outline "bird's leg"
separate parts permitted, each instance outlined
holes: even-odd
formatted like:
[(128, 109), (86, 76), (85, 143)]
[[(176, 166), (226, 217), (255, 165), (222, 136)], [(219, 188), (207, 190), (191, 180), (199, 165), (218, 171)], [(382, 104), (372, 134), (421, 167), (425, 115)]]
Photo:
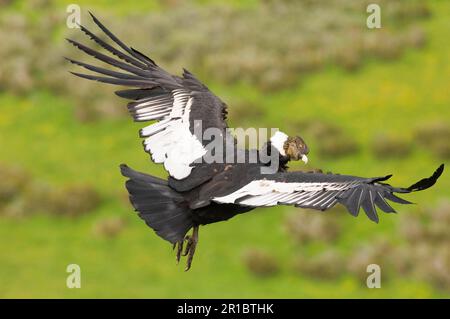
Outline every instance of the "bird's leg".
[(188, 235), (184, 238), (187, 242), (185, 250), (183, 254), (183, 256), (188, 256), (185, 271), (187, 271), (190, 269), (195, 251), (196, 250), (196, 246), (198, 242), (198, 234), (199, 226), (194, 226), (193, 230), (192, 235)]

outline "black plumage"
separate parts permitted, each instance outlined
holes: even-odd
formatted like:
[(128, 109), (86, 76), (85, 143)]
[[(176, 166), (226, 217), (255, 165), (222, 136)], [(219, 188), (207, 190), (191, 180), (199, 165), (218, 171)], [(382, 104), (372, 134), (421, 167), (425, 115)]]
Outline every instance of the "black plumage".
[[(115, 92), (120, 97), (131, 100), (128, 104), (129, 113), (136, 122), (158, 121), (140, 130), (145, 150), (150, 154), (154, 162), (163, 164), (170, 176), (167, 181), (142, 173), (137, 172), (125, 165), (121, 165), (121, 172), (127, 178), (126, 185), (133, 206), (140, 216), (159, 236), (177, 246), (177, 261), (182, 254), (188, 255), (186, 270), (190, 267), (198, 239), (198, 226), (226, 220), (238, 214), (247, 212), (257, 207), (265, 207), (277, 205), (293, 205), (297, 207), (326, 210), (338, 204), (345, 206), (351, 215), (358, 216), (361, 208), (370, 220), (379, 222), (378, 209), (387, 213), (395, 213), (388, 201), (404, 204), (410, 204), (393, 193), (407, 193), (424, 190), (434, 185), (444, 170), (442, 164), (431, 177), (423, 179), (407, 188), (397, 188), (385, 183), (391, 176), (371, 178), (321, 173), (289, 172), (286, 167), (290, 160), (306, 160), (309, 149), (300, 137), (289, 137), (282, 134), (274, 135), (261, 150), (246, 150), (238, 148), (236, 140), (227, 129), (227, 106), (190, 72), (184, 69), (182, 76), (172, 75), (160, 67), (150, 58), (123, 43), (91, 14), (94, 22), (118, 48), (101, 39), (84, 26), (80, 26), (82, 32), (114, 57), (98, 52), (79, 42), (68, 39), (68, 42), (88, 55), (115, 68), (114, 70), (66, 58), (70, 62), (95, 74), (71, 73), (79, 77), (104, 83), (129, 87)], [(215, 128), (219, 134), (214, 138), (223, 141), (223, 154), (231, 154), (231, 161), (213, 162), (204, 161), (206, 156), (213, 155), (203, 135), (209, 128)], [(263, 152), (271, 156), (271, 161), (262, 161), (258, 155), (255, 163), (237, 163), (237, 155), (242, 153), (246, 159)], [(277, 162), (276, 173), (262, 174), (262, 168), (272, 165), (275, 158)], [(197, 120), (202, 124), (200, 132), (196, 132)], [(190, 236), (185, 236), (192, 227), (194, 233)]]

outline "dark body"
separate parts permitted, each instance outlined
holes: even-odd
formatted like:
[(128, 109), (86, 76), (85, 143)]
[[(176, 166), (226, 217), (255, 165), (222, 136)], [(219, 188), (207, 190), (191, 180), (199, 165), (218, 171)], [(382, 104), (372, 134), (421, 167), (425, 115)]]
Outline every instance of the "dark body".
[[(178, 212), (182, 210), (190, 222), (186, 224), (186, 231), (191, 227), (213, 223), (227, 220), (237, 215), (253, 210), (255, 207), (226, 203), (226, 204), (214, 202), (212, 198), (226, 195), (235, 191), (244, 186), (256, 178), (264, 178), (265, 175), (261, 173), (261, 168), (272, 164), (271, 162), (263, 163), (259, 161), (258, 163), (241, 163), (233, 164), (217, 163), (209, 164), (203, 163), (197, 164), (186, 179), (180, 180), (169, 177), (167, 181), (134, 171), (126, 166), (122, 165), (122, 173), (132, 179), (126, 183), (132, 202), (142, 218), (154, 229), (159, 220), (154, 223), (153, 219), (158, 215), (152, 212), (165, 211), (164, 218), (168, 217), (171, 210), (175, 213), (173, 218), (167, 218), (173, 221)], [(272, 147), (270, 141), (263, 147), (262, 151), (278, 157), (277, 173), (286, 172), (288, 159)], [(159, 198), (167, 197), (168, 203), (163, 203), (161, 207), (156, 206), (155, 198), (148, 198), (151, 192), (160, 192)], [(142, 187), (144, 194), (138, 196), (134, 194), (142, 188), (135, 187), (136, 176), (144, 177)], [(164, 187), (162, 191), (151, 186), (156, 179)], [(146, 207), (153, 213), (146, 214)], [(145, 204), (140, 205), (141, 199)], [(255, 150), (245, 152), (255, 152)], [(185, 229), (181, 228), (183, 233)]]

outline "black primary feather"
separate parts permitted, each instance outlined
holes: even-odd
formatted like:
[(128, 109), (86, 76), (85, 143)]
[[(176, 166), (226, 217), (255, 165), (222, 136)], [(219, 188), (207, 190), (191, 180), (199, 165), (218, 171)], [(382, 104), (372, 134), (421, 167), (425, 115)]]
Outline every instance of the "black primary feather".
[(147, 65), (139, 61), (138, 61), (131, 57), (118, 50), (98, 37), (87, 29), (87, 28), (81, 25), (80, 26), (81, 30), (104, 49), (110, 52), (114, 55), (125, 61), (134, 65), (140, 68), (145, 68), (148, 66)]
[(418, 191), (426, 189), (434, 185), (439, 177), (442, 175), (444, 168), (444, 164), (441, 164), (436, 170), (431, 177), (427, 178), (425, 178), (412, 185), (405, 189), (412, 192), (414, 191)]
[(121, 79), (126, 79), (143, 80), (145, 81), (149, 79), (147, 79), (144, 77), (136, 75), (122, 73), (99, 67), (98, 67), (91, 65), (69, 58), (66, 57), (64, 58), (73, 64), (81, 66), (86, 69), (91, 71)]
[(138, 54), (135, 50), (133, 50), (126, 45), (121, 41), (110, 31), (90, 12), (89, 13), (93, 20), (96, 25), (113, 41), (121, 47), (121, 48), (134, 57), (148, 65), (149, 65), (149, 61), (152, 62), (150, 59), (146, 60), (142, 54)]

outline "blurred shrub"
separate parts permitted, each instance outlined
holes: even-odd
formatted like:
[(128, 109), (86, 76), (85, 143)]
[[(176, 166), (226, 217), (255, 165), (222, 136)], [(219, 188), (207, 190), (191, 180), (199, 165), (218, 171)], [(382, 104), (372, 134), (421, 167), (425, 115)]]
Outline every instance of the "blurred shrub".
[(0, 213), (4, 216), (15, 217), (20, 218), (32, 215), (36, 213), (45, 213), (60, 216), (74, 217), (85, 214), (93, 210), (99, 206), (101, 202), (101, 198), (98, 192), (92, 186), (83, 184), (77, 185), (70, 185), (59, 187), (53, 186), (43, 181), (36, 180), (30, 176), (30, 174), (19, 167), (2, 164), (0, 167), (0, 179), (3, 181), (0, 184)]
[(92, 187), (88, 185), (71, 185), (59, 187), (55, 187), (42, 182), (36, 182), (31, 185), (24, 194), (23, 198), (25, 202), (23, 208), (30, 212), (24, 215), (26, 215), (32, 212), (39, 212), (49, 214), (56, 216), (75, 217), (83, 215), (97, 208), (101, 202), (101, 198), (97, 191)]
[(436, 156), (443, 159), (450, 159), (450, 126), (448, 123), (441, 121), (427, 123), (416, 129), (415, 136), (417, 141), (423, 148), (427, 149), (431, 152)]
[(419, 18), (425, 18), (430, 16), (431, 12), (427, 6), (426, 1), (410, 1), (404, 2), (396, 1), (398, 2), (393, 2), (391, 6), (385, 8), (392, 17), (394, 22), (398, 24), (406, 23), (409, 21)]
[(243, 261), (247, 269), (253, 274), (260, 277), (267, 277), (272, 276), (279, 272), (279, 264), (275, 257), (266, 252), (259, 249), (248, 249), (243, 256)]
[(443, 121), (434, 121), (432, 122), (428, 122), (421, 126), (416, 129), (416, 137), (420, 143), (421, 142), (425, 144), (431, 142), (432, 140), (440, 138), (440, 136), (449, 137), (450, 135), (450, 129), (449, 124)]
[[(49, 204), (51, 200), (51, 195), (54, 191), (51, 185), (45, 181), (39, 180), (33, 180), (27, 188), (25, 192), (20, 197), (22, 204), (17, 207), (16, 216), (30, 216), (37, 213), (52, 213), (49, 210)], [(19, 212), (18, 208), (22, 209), (22, 212)]]
[[(450, 203), (449, 199), (443, 199), (434, 207), (419, 208), (409, 214), (402, 214), (402, 218), (399, 224), (400, 241), (380, 238), (360, 242), (355, 247), (350, 249), (348, 256), (332, 248), (308, 255), (293, 255), (292, 270), (296, 273), (306, 276), (323, 279), (333, 279), (337, 278), (345, 273), (349, 273), (357, 277), (359, 282), (365, 284), (368, 275), (367, 266), (374, 263), (381, 267), (383, 282), (395, 275), (414, 278), (428, 282), (438, 289), (445, 291), (450, 291), (450, 278), (448, 270), (450, 269), (450, 231)], [(303, 212), (287, 215), (285, 226), (290, 236), (301, 245), (302, 250), (311, 248), (310, 245), (316, 242), (327, 242), (337, 246), (342, 231), (339, 216), (342, 212), (338, 210), (331, 214), (320, 214), (317, 210), (308, 215)], [(259, 250), (254, 249), (248, 255), (246, 261), (247, 267), (257, 273), (266, 271), (259, 268), (271, 263), (271, 257)]]
[(400, 229), (402, 234), (409, 242), (413, 244), (421, 242), (428, 242), (435, 243), (450, 242), (450, 202), (447, 200), (441, 200), (435, 208), (423, 207), (418, 208), (410, 214), (402, 215), (402, 221)]
[(32, 212), (28, 209), (26, 201), (23, 198), (17, 197), (2, 206), (0, 206), (0, 216), (4, 216), (9, 218), (20, 219), (27, 217), (27, 215), (31, 213)]
[[(403, 248), (403, 255), (397, 255), (396, 258), (403, 256), (404, 258), (403, 264), (397, 265), (400, 271), (404, 269), (404, 263), (408, 264), (407, 270), (409, 274), (416, 276), (432, 284), (439, 289), (450, 291), (450, 276), (448, 271), (450, 268), (450, 207), (450, 201), (447, 199), (441, 201), (433, 208), (418, 208), (412, 214), (404, 215), (401, 225), (401, 233), (407, 240), (407, 246)], [(407, 251), (411, 253), (406, 254)]]
[[(300, 275), (329, 280), (338, 278), (345, 273), (349, 273), (357, 277), (359, 282), (365, 284), (368, 275), (367, 266), (374, 263), (381, 267), (383, 281), (388, 280), (394, 276), (401, 276), (414, 278), (428, 282), (438, 289), (445, 291), (450, 291), (450, 278), (448, 270), (450, 269), (450, 226), (450, 203), (449, 199), (444, 199), (435, 206), (428, 208), (419, 208), (409, 214), (402, 214), (401, 222), (398, 227), (400, 235), (406, 240), (395, 241), (378, 238), (360, 242), (349, 250), (348, 256), (333, 248), (319, 251), (309, 249), (311, 244), (318, 242), (332, 243), (336, 247), (339, 242), (342, 231), (339, 215), (343, 212), (339, 209), (330, 214), (322, 214), (316, 211), (309, 214), (303, 212), (287, 215), (285, 225), (289, 235), (300, 245), (302, 250), (314, 251), (313, 255), (294, 255), (292, 262), (292, 271)], [(245, 259), (247, 268), (256, 273), (271, 272), (264, 267), (275, 262), (270, 256), (259, 250), (255, 249), (248, 252)]]
[(109, 217), (111, 218), (106, 218), (98, 221), (94, 224), (93, 229), (93, 233), (95, 236), (108, 238), (112, 238), (116, 237), (122, 232), (126, 225), (126, 223), (124, 219), (120, 217)]
[(368, 275), (367, 270), (367, 266), (371, 264), (376, 264), (381, 267), (382, 271), (383, 280), (385, 280), (393, 269), (395, 255), (392, 254), (393, 250), (393, 246), (390, 242), (380, 239), (374, 241), (363, 243), (356, 248), (350, 257), (347, 262), (347, 270), (356, 275), (364, 284)]
[(239, 121), (240, 125), (243, 125), (251, 123), (255, 123), (259, 120), (264, 117), (265, 113), (263, 109), (259, 106), (254, 104), (254, 103), (247, 100), (239, 100), (230, 103), (231, 107), (228, 107), (229, 117), (233, 121)]
[[(49, 90), (63, 95), (73, 102), (76, 108), (76, 115), (80, 120), (89, 121), (102, 117), (114, 117), (121, 116), (126, 113), (126, 109), (117, 104), (118, 100), (111, 92), (111, 88), (84, 81), (80, 81), (68, 73), (69, 67), (63, 56), (68, 55), (69, 51), (60, 34), (55, 44), (52, 36), (58, 29), (65, 26), (65, 11), (61, 11), (49, 1), (37, 1), (23, 2), (24, 13), (0, 14), (0, 40), (4, 45), (0, 45), (0, 59), (8, 62), (0, 64), (0, 92), (4, 90), (18, 94), (26, 94), (37, 88)], [(30, 19), (29, 12), (37, 11), (41, 14), (40, 19)], [(71, 50), (71, 56), (81, 57), (80, 53)], [(81, 34), (77, 34), (75, 38), (79, 38)]]
[[(450, 203), (449, 199), (442, 199), (433, 210), (432, 218), (437, 221), (450, 227)], [(450, 241), (450, 233), (449, 231), (447, 239), (449, 239)]]
[(417, 258), (416, 260), (417, 266), (414, 270), (414, 274), (423, 280), (429, 282), (439, 289), (450, 292), (450, 255), (449, 242), (436, 246), (423, 245), (417, 249)]
[(412, 47), (419, 48), (423, 47), (426, 43), (426, 36), (424, 32), (421, 28), (417, 27), (412, 27), (408, 32), (405, 38), (405, 40), (408, 45)]
[(302, 135), (309, 137), (318, 142), (316, 145), (317, 151), (322, 157), (334, 158), (347, 156), (355, 153), (359, 151), (359, 147), (356, 141), (338, 126), (319, 120), (314, 120), (303, 120), (299, 122), (295, 121), (290, 123), (290, 126), (297, 129), (301, 128)]
[(320, 279), (334, 279), (342, 275), (345, 269), (345, 265), (343, 256), (337, 251), (333, 250), (327, 250), (326, 252), (307, 258), (303, 256), (299, 257), (295, 260), (294, 267), (295, 271), (296, 271), (302, 275), (314, 277)]
[(392, 135), (388, 135), (380, 134), (374, 138), (374, 140), (371, 145), (373, 154), (378, 158), (403, 158), (411, 153), (411, 145), (401, 137)]
[(321, 144), (318, 145), (318, 152), (321, 156), (330, 158), (334, 158), (347, 156), (356, 153), (358, 150), (358, 145), (353, 139), (348, 136), (340, 135), (335, 135), (337, 136), (330, 137), (321, 141)]
[(446, 160), (450, 159), (450, 145), (449, 140), (444, 140), (443, 138), (439, 138), (441, 139), (432, 142), (429, 146), (432, 152), (438, 157)]
[(400, 228), (401, 233), (408, 241), (413, 242), (418, 242), (426, 236), (424, 228), (420, 220), (417, 218), (412, 217), (408, 216), (408, 218), (402, 221)]
[[(425, 43), (426, 37), (421, 27), (415, 22), (428, 16), (429, 12), (426, 4), (416, 1), (405, 3), (400, 0), (382, 0), (378, 2), (383, 8), (383, 24), (389, 24), (392, 28), (368, 32), (361, 26), (361, 12), (365, 12), (368, 1), (332, 0), (327, 2), (317, 1), (263, 1), (257, 6), (245, 10), (226, 5), (216, 5), (200, 6), (188, 1), (172, 1), (163, 12), (138, 13), (126, 18), (116, 19), (103, 12), (98, 12), (99, 18), (122, 39), (145, 53), (149, 53), (167, 69), (175, 73), (184, 66), (200, 74), (202, 78), (208, 78), (225, 83), (245, 82), (265, 91), (281, 90), (295, 84), (308, 74), (314, 72), (331, 63), (339, 65), (348, 70), (356, 70), (367, 55), (389, 59), (398, 57), (407, 47), (420, 47)], [(116, 117), (126, 113), (118, 99), (111, 94), (112, 88), (73, 77), (67, 71), (73, 68), (61, 57), (66, 56), (85, 61), (93, 61), (63, 41), (65, 35), (98, 48), (80, 32), (65, 28), (65, 13), (54, 1), (34, 0), (21, 3), (21, 13), (0, 14), (0, 40), (4, 45), (0, 46), (0, 59), (8, 62), (0, 64), (0, 89), (19, 94), (27, 93), (36, 88), (41, 88), (60, 93), (75, 104), (77, 118), (85, 122), (107, 117)], [(82, 22), (98, 34), (97, 29), (83, 11)], [(329, 152), (334, 154), (350, 147), (348, 141), (338, 141), (343, 145)], [(39, 19), (31, 18), (38, 12)], [(330, 142), (329, 149), (336, 143)], [(10, 1), (4, 1), (5, 7)]]
[(342, 134), (342, 130), (337, 126), (323, 121), (319, 119), (309, 119), (307, 120), (295, 121), (290, 125), (294, 128), (300, 129), (303, 132), (312, 137), (316, 139), (325, 139), (329, 138), (333, 136)]
[(49, 192), (46, 204), (46, 211), (55, 215), (59, 216), (76, 217), (88, 213), (98, 207), (101, 201), (100, 195), (98, 193), (94, 188), (88, 185), (81, 184), (79, 185), (71, 185), (62, 187)]
[(325, 213), (309, 210), (297, 210), (295, 213), (288, 215), (285, 221), (285, 227), (291, 238), (293, 238), (296, 243), (301, 244), (317, 241), (334, 242), (340, 234), (341, 228), (337, 217), (337, 213), (333, 213), (329, 212)]
[(367, 278), (366, 267), (372, 263), (380, 265), (384, 279), (394, 274), (418, 278), (430, 283), (437, 288), (450, 291), (450, 277), (448, 271), (450, 267), (450, 252), (448, 248), (450, 244), (450, 202), (444, 200), (433, 209), (419, 209), (409, 214), (404, 214), (400, 226), (400, 234), (407, 239), (406, 243), (394, 245), (384, 240), (362, 244), (349, 259), (348, 270), (359, 275), (362, 281)]
[(12, 200), (21, 194), (29, 183), (31, 178), (28, 172), (17, 166), (10, 166), (0, 162), (0, 207), (5, 204)]

